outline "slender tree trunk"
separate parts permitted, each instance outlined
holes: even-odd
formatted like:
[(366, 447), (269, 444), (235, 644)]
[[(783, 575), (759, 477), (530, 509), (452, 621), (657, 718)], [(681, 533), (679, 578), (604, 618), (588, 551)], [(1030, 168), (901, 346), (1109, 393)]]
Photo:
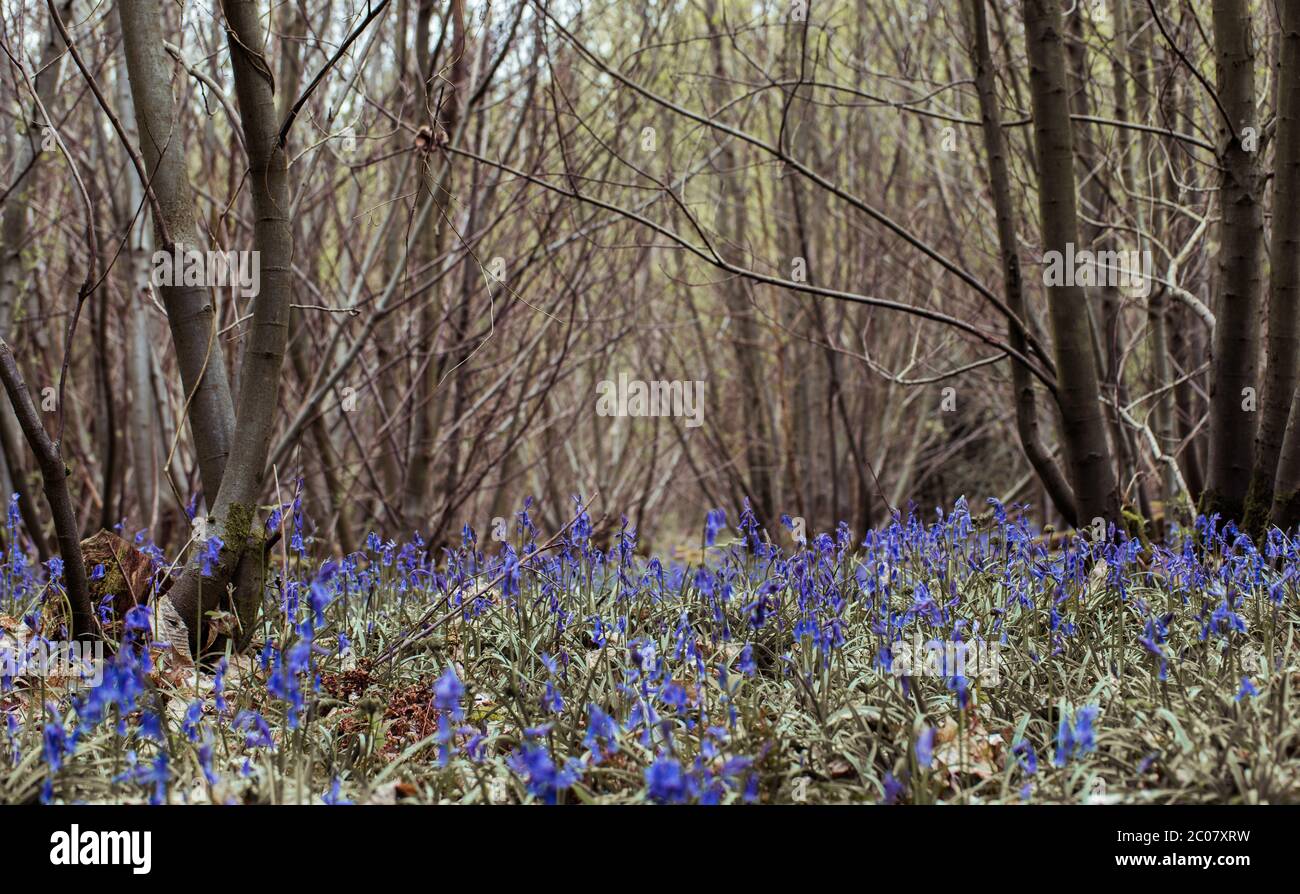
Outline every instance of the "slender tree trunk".
[[(156, 403), (151, 374), (151, 345), (148, 321), (145, 312), (145, 284), (149, 275), (149, 236), (142, 222), (137, 219), (117, 264), (122, 292), (127, 302), (126, 313), (127, 358), (126, 375), (130, 396), (127, 406), (127, 437), (138, 523), (148, 526), (152, 524), (157, 490), (161, 443), (157, 423)], [(128, 160), (120, 181), (121, 226), (126, 227), (144, 201), (143, 185)], [(115, 73), (115, 97), (124, 128), (128, 134), (133, 134), (134, 114), (127, 74), (123, 65)]]
[[(1176, 447), (1172, 393), (1159, 391), (1168, 387), (1172, 380), (1169, 335), (1169, 315), (1166, 288), (1159, 283), (1149, 283), (1147, 318), (1150, 363), (1148, 385), (1152, 393), (1151, 427), (1161, 454), (1171, 455)], [(1132, 75), (1137, 123), (1152, 124), (1155, 94), (1152, 82), (1154, 24), (1144, 0), (1131, 4), (1123, 20), (1127, 59)], [(1142, 135), (1125, 153), (1126, 169), (1130, 189), (1139, 192), (1145, 190), (1169, 202), (1176, 201), (1166, 188), (1166, 178), (1148, 175), (1143, 183), (1143, 163), (1153, 139)], [(1163, 233), (1168, 241), (1177, 217), (1167, 203), (1148, 210), (1143, 202), (1137, 205), (1138, 224), (1143, 250), (1152, 248), (1146, 232), (1158, 223), (1163, 226), (1151, 231)], [(1178, 478), (1170, 466), (1162, 464), (1160, 470), (1160, 498), (1166, 519), (1173, 518)], [(1161, 95), (1168, 94), (1169, 108), (1176, 108), (1176, 97), (1172, 83)], [(1171, 138), (1166, 142), (1171, 151), (1178, 151)], [(1176, 191), (1176, 184), (1170, 176), (1169, 181)]]
[[(191, 186), (186, 169), (182, 127), (171, 85), (172, 65), (165, 55), (162, 27), (163, 14), (159, 0), (122, 0), (117, 4), (141, 150), (152, 187), (164, 219), (154, 221), (157, 247), (165, 251), (193, 249), (198, 247)], [(209, 506), (216, 498), (231, 445), (235, 416), (221, 340), (217, 337), (211, 293), (207, 287), (175, 285), (160, 287), (187, 398), (188, 410), (204, 490)]]
[(1249, 0), (1213, 0), (1213, 22), (1217, 67), (1217, 96), (1223, 108), (1215, 107), (1218, 128), (1221, 222), (1219, 230), (1218, 273), (1214, 306), (1216, 322), (1211, 362), (1208, 483), (1201, 502), (1201, 512), (1241, 521), (1253, 467), (1257, 421), (1260, 302), (1263, 240), (1263, 211), (1260, 199), (1257, 155), (1247, 141), (1246, 128), (1261, 132), (1255, 109), (1253, 42)]
[[(463, 0), (453, 0), (449, 12), (452, 31), (449, 72), (445, 80), (432, 70), (436, 54), (428, 49), (428, 32), (432, 0), (423, 0), (417, 20), (417, 43), (416, 64), (420, 67), (424, 114), (429, 116), (434, 148), (422, 159), (421, 188), (417, 195), (417, 205), (431, 204), (434, 212), (426, 230), (416, 235), (418, 241), (417, 262), (429, 263), (443, 255), (453, 211), (451, 200), (452, 178), (450, 157), (436, 148), (440, 131), (448, 139), (455, 139), (461, 128), (461, 106), (468, 68)], [(424, 368), (418, 370), (411, 417), (411, 451), (402, 496), (402, 515), (408, 527), (416, 530), (428, 523), (434, 450), (440, 418), (441, 400), (437, 394), (443, 366), (436, 362), (437, 327), (442, 308), (438, 291), (424, 298), (419, 315), (420, 358)]]
[[(309, 511), (318, 523), (325, 524), (331, 517), (339, 548), (345, 556), (356, 551), (357, 542), (346, 494), (338, 473), (337, 450), (323, 414), (318, 413), (313, 416), (308, 428), (319, 472), (306, 495), (312, 507)], [(287, 3), (279, 9), (281, 58), (276, 81), (278, 97), (276, 115), (281, 122), (286, 119), (301, 87), (301, 44), (306, 32), (306, 22), (295, 3)], [(295, 337), (289, 341), (289, 355), (295, 374), (304, 388), (309, 388), (313, 380), (313, 360), (306, 327), (294, 322)], [(304, 310), (290, 311), (299, 322)]]
[[(1184, 445), (1178, 457), (1191, 505), (1198, 503), (1205, 487), (1204, 434), (1199, 434), (1200, 422), (1206, 415), (1201, 385), (1205, 380), (1204, 374), (1190, 375), (1192, 371), (1200, 367), (1207, 352), (1205, 345), (1207, 335), (1202, 327), (1193, 323), (1190, 311), (1180, 302), (1167, 307), (1168, 324), (1166, 328), (1174, 377), (1182, 379), (1174, 388), (1173, 418), (1170, 439), (1175, 448), (1180, 444)], [(1167, 197), (1177, 206), (1183, 205), (1195, 180), (1189, 155), (1171, 136), (1162, 139), (1169, 162), (1163, 166)], [(1160, 93), (1161, 125), (1170, 130), (1194, 128), (1194, 111), (1191, 86), (1183, 80), (1173, 79)], [(1166, 222), (1163, 232), (1169, 245), (1180, 246), (1190, 234), (1190, 224), (1173, 208), (1166, 207), (1164, 211)], [(1161, 68), (1168, 69), (1183, 65), (1172, 48), (1161, 41)], [(1181, 42), (1181, 31), (1171, 22), (1173, 41)]]
[[(1279, 521), (1294, 524), (1299, 518), (1285, 519), (1287, 501), (1300, 489), (1300, 431), (1290, 435), (1287, 417), (1296, 418), (1293, 402), (1300, 394), (1296, 389), (1300, 376), (1300, 0), (1283, 0), (1281, 63), (1277, 87), (1277, 128), (1274, 149), (1274, 167), (1267, 351), (1262, 408), (1251, 487), (1247, 500), (1246, 527), (1254, 536), (1261, 533), (1274, 502), (1275, 482), (1283, 485)], [(1284, 442), (1290, 451), (1283, 454)]]
[[(1007, 305), (1022, 322), (1028, 322), (1024, 299), (1022, 273), (1017, 242), (1015, 210), (1012, 201), (1005, 143), (995, 87), (995, 76), (988, 39), (985, 0), (969, 0), (972, 17), (972, 53), (978, 97), (1002, 262)], [(1011, 363), (1013, 394), (1016, 406), (1017, 431), (1027, 459), (1042, 483), (1058, 512), (1073, 523), (1077, 516), (1074, 496), (1064, 475), (1041, 441), (1032, 377), (1021, 364)], [(1028, 347), (1019, 327), (1008, 326), (1008, 341), (1017, 351), (1028, 354)]]
[[(1061, 284), (1047, 288), (1058, 378), (1057, 400), (1062, 419), (1062, 439), (1076, 504), (1076, 524), (1088, 524), (1098, 518), (1117, 525), (1122, 523), (1110, 449), (1107, 440), (1083, 289), (1076, 285)], [(1044, 250), (1065, 253), (1067, 244), (1078, 244), (1073, 148), (1060, 10), (1053, 0), (1023, 0), (1030, 75), (1039, 184), (1038, 197)]]
[(45, 494), (50, 507), (63, 565), (64, 586), (69, 599), (72, 636), (79, 639), (98, 639), (98, 626), (92, 609), (86, 573), (82, 559), (79, 529), (67, 482), (70, 475), (61, 455), (59, 445), (52, 441), (39, 418), (38, 412), (7, 343), (0, 337), (0, 377), (20, 426), (39, 463)]
[[(761, 524), (770, 524), (775, 510), (772, 476), (775, 467), (770, 426), (768, 422), (768, 402), (765, 398), (759, 366), (759, 330), (744, 281), (738, 277), (731, 277), (721, 287), (733, 330), (731, 337), (734, 347), (740, 384), (739, 406), (746, 408), (749, 425), (740, 434), (745, 443), (748, 490), (754, 511)], [(747, 194), (736, 183), (741, 175), (729, 137), (720, 134), (721, 148), (715, 167), (719, 194), (716, 223), (721, 250), (734, 252), (745, 244)], [(722, 24), (714, 1), (710, 0), (705, 10), (714, 32), (710, 39), (716, 76), (711, 83), (713, 104), (720, 108), (726, 100), (726, 74), (721, 31)], [(796, 449), (811, 450), (813, 445), (796, 445)], [(790, 251), (784, 263), (791, 263), (795, 251)]]

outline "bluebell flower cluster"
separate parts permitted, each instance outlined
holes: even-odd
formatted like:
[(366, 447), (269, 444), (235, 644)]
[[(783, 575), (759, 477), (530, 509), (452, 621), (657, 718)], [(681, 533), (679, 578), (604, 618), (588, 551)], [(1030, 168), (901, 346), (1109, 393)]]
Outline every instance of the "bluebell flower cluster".
[[(666, 804), (779, 800), (795, 772), (849, 798), (903, 803), (998, 775), (1023, 799), (1067, 790), (1044, 781), (1082, 766), (1098, 770), (1115, 733), (1110, 691), (1120, 684), (1161, 705), (1179, 706), (1192, 679), (1219, 684), (1225, 707), (1247, 718), (1268, 710), (1281, 659), (1267, 649), (1296, 617), (1297, 539), (1275, 530), (1259, 545), (1213, 516), (1154, 545), (1114, 530), (1100, 543), (1077, 536), (1054, 542), (1030, 525), (1026, 511), (992, 501), (978, 518), (963, 499), (926, 521), (913, 509), (858, 537), (844, 524), (800, 538), (788, 516), (769, 531), (746, 502), (733, 517), (714, 508), (687, 541), (691, 562), (644, 554), (628, 518), (601, 534), (580, 497), (559, 536), (543, 544), (531, 500), (513, 517), (504, 543), (464, 526), (453, 545), (427, 543), (418, 532), (400, 542), (370, 531), (356, 554), (322, 558), (297, 482), (291, 500), (272, 508), (265, 525), (286, 535), (270, 572), (248, 655), (215, 655), (200, 668), (178, 666), (156, 634), (152, 602), (114, 619), (111, 599), (98, 606), (106, 628), (116, 631), (95, 686), (49, 692), (47, 704), (24, 679), (0, 673), (0, 771), (14, 774), (13, 791), (56, 801), (86, 797), (78, 775), (109, 765), (120, 797), (159, 803), (202, 796), (219, 801), (303, 799), (339, 805), (375, 796), (371, 784), (393, 760), (421, 774), (418, 791), (445, 800), (477, 799), (504, 783), (510, 797), (546, 803), (615, 799)], [(37, 634), (24, 648), (58, 638), (62, 569), (57, 560), (39, 565), (23, 546), (16, 501), (9, 502), (0, 568), (0, 615)], [(143, 531), (133, 538), (163, 579), (170, 561)], [(951, 658), (970, 650), (1003, 662), (998, 675)], [(206, 574), (221, 557), (219, 539), (193, 544)], [(917, 645), (942, 656), (933, 670), (899, 660)], [(1147, 747), (1138, 777), (1160, 777), (1161, 759)]]

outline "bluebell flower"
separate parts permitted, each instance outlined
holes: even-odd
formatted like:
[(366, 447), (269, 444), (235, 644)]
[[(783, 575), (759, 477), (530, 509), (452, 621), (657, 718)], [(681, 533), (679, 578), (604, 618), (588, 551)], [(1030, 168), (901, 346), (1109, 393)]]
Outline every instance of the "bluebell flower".
[(551, 680), (547, 680), (541, 706), (543, 711), (557, 715), (562, 713), (564, 708), (564, 700), (560, 691)]
[(933, 762), (933, 750), (935, 735), (935, 731), (932, 727), (926, 726), (917, 738), (915, 749), (918, 765), (924, 769), (929, 769)]
[(201, 572), (204, 577), (211, 577), (215, 566), (219, 561), (220, 551), (225, 542), (215, 534), (211, 534), (204, 542), (200, 556)]
[(451, 757), (451, 743), (453, 736), (452, 720), (460, 720), (464, 717), (461, 702), (464, 692), (464, 688), (457, 676), (453, 667), (448, 666), (434, 686), (434, 703), (439, 710), (437, 740), (439, 744), (439, 766), (446, 766)]
[(214, 673), (213, 686), (214, 705), (219, 715), (227, 714), (229, 706), (224, 696), (225, 688), (225, 676), (228, 670), (228, 658), (224, 656), (219, 661)]
[(737, 669), (742, 675), (749, 676), (756, 672), (757, 666), (753, 656), (753, 648), (752, 644), (747, 643), (740, 653), (737, 665)]
[(213, 761), (214, 751), (211, 739), (207, 739), (198, 747), (198, 756), (201, 769), (206, 782), (210, 785), (214, 785), (218, 782), (218, 778), (213, 769)]
[(710, 546), (714, 545), (718, 534), (726, 525), (726, 514), (724, 510), (720, 509), (712, 509), (706, 515), (704, 537), (705, 546)]
[(515, 772), (525, 777), (528, 791), (546, 804), (557, 804), (559, 793), (572, 787), (581, 778), (581, 765), (575, 761), (567, 761), (562, 768), (557, 766), (546, 747), (538, 744), (527, 743), (509, 759), (508, 763)]
[(149, 709), (142, 712), (138, 733), (141, 738), (162, 743), (166, 741), (162, 726), (161, 716), (157, 712)]
[(645, 777), (649, 799), (660, 804), (677, 804), (686, 803), (694, 797), (697, 789), (676, 759), (666, 754), (660, 754), (645, 771)]
[(461, 706), (461, 700), (464, 695), (464, 688), (452, 666), (448, 666), (434, 685), (434, 697), (436, 706), (440, 711), (449, 712), (455, 721), (463, 719), (463, 710)]
[(130, 767), (126, 771), (115, 778), (115, 782), (133, 781), (139, 784), (152, 785), (153, 789), (149, 801), (153, 805), (159, 805), (164, 802), (170, 774), (167, 752), (161, 750), (151, 764), (144, 764), (136, 762), (134, 753), (131, 753)]
[(883, 802), (888, 805), (895, 804), (904, 792), (906, 787), (891, 773), (887, 773), (883, 779), (884, 797)]
[(341, 780), (337, 775), (333, 777), (329, 791), (322, 795), (322, 800), (324, 804), (334, 806), (351, 805), (353, 802), (341, 796)]
[(1037, 755), (1031, 743), (1020, 739), (1013, 747), (1012, 752), (1017, 758), (1020, 765), (1028, 775), (1032, 775), (1036, 774), (1038, 768)]
[(56, 773), (62, 768), (65, 756), (72, 751), (66, 731), (57, 711), (52, 714), (54, 720), (45, 724), (43, 731), (43, 757), (51, 773)]
[(182, 730), (188, 740), (192, 743), (198, 741), (199, 726), (203, 713), (203, 703), (199, 700), (192, 700), (188, 706), (182, 724)]
[(619, 725), (613, 716), (607, 713), (599, 706), (593, 703), (588, 705), (588, 725), (583, 741), (584, 746), (592, 753), (592, 763), (599, 764), (607, 757), (617, 752), (619, 747), (617, 739), (620, 730)]
[(1077, 710), (1072, 724), (1068, 715), (1063, 711), (1058, 727), (1053, 765), (1057, 767), (1064, 767), (1070, 760), (1084, 756), (1094, 751), (1096, 746), (1094, 725), (1098, 712), (1097, 705), (1088, 705)]
[(245, 748), (274, 748), (274, 743), (269, 726), (263, 716), (258, 712), (246, 709), (239, 712), (234, 721), (233, 727), (236, 731), (245, 732)]

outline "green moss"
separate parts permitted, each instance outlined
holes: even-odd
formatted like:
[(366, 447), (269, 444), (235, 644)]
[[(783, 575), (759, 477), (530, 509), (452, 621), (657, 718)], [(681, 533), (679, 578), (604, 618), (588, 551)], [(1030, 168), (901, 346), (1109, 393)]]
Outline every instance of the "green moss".
[[(235, 652), (243, 651), (250, 641), (261, 605), (265, 581), (264, 550), (265, 534), (261, 526), (256, 523), (255, 507), (235, 502), (227, 508), (222, 524), (222, 536), (224, 543), (221, 552), (224, 586), (220, 598), (221, 609), (236, 616), (238, 633), (234, 643)], [(224, 651), (227, 638), (223, 635), (213, 644), (215, 653)]]
[(247, 541), (253, 528), (255, 511), (253, 506), (239, 503), (233, 503), (228, 508), (224, 521), (225, 539), (227, 544), (240, 544), (241, 549), (247, 546)]
[(1122, 507), (1121, 514), (1124, 529), (1130, 538), (1139, 539), (1145, 550), (1149, 551), (1151, 547), (1149, 536), (1147, 520), (1137, 511), (1131, 507)]
[(91, 588), (94, 595), (100, 598), (107, 594), (118, 594), (126, 591), (126, 582), (115, 562), (112, 566), (106, 567), (104, 576), (100, 581), (91, 581)]
[(1252, 480), (1246, 496), (1243, 518), (1243, 529), (1257, 542), (1264, 533), (1267, 527), (1272, 501), (1272, 494), (1271, 489), (1257, 478)]

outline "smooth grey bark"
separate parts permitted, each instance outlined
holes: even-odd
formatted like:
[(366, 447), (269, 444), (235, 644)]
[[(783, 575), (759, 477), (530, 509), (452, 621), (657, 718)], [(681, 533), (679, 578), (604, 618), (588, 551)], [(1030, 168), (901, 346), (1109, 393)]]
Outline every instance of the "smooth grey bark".
[[(271, 70), (265, 54), (268, 45), (255, 0), (222, 0), (248, 166), (247, 181), (253, 207), (254, 249), (260, 253), (260, 292), (253, 300), (253, 311), (242, 362), (238, 411), (229, 457), (212, 512), (211, 535), (221, 538), (217, 559), (204, 575), (198, 549), (170, 593), (160, 616), (167, 639), (179, 649), (187, 642), (190, 656), (205, 646), (204, 617), (219, 606), (229, 584), (239, 576), (235, 608), (242, 622), (247, 608), (259, 599), (262, 529), (257, 518), (257, 506), (264, 482), (289, 327), (293, 245), (286, 147), (280, 144)], [(246, 553), (249, 561), (239, 570)]]
[[(1028, 321), (1024, 297), (1023, 279), (1018, 247), (1015, 210), (1012, 200), (1005, 142), (995, 86), (995, 75), (988, 38), (985, 0), (970, 0), (972, 41), (971, 54), (981, 115), (981, 120), (1002, 263), (1006, 304), (1021, 321)], [(1062, 471), (1042, 443), (1032, 376), (1019, 364), (1011, 363), (1012, 385), (1016, 409), (1017, 432), (1026, 456), (1057, 510), (1063, 517), (1073, 521), (1077, 515), (1074, 495)], [(1029, 347), (1017, 326), (1008, 326), (1008, 341), (1019, 351), (1026, 354)]]
[[(137, 127), (143, 158), (163, 219), (154, 219), (155, 245), (169, 252), (173, 246), (198, 247), (191, 186), (186, 169), (180, 117), (172, 90), (172, 67), (166, 56), (162, 31), (163, 14), (159, 0), (122, 0), (117, 5)], [(191, 426), (204, 492), (209, 505), (217, 498), (229, 452), (236, 422), (223, 346), (216, 333), (216, 317), (209, 288), (202, 286), (160, 286), (188, 404), (187, 413)]]
[[(154, 393), (151, 370), (152, 347), (145, 309), (145, 286), (149, 273), (150, 241), (148, 230), (137, 220), (117, 262), (122, 293), (127, 298), (126, 317), (127, 354), (126, 375), (129, 389), (127, 439), (133, 477), (133, 488), (141, 521), (152, 527), (155, 519), (161, 441), (154, 407), (159, 398)], [(120, 180), (119, 200), (121, 223), (124, 228), (144, 202), (144, 188), (130, 162)], [(127, 132), (134, 138), (134, 112), (127, 75), (124, 66), (115, 71), (115, 96), (118, 113)]]
[(1221, 217), (1214, 311), (1217, 320), (1211, 356), (1208, 481), (1199, 507), (1204, 514), (1220, 513), (1225, 519), (1242, 520), (1253, 467), (1258, 415), (1246, 401), (1253, 392), (1258, 400), (1263, 236), (1263, 214), (1256, 152), (1247, 148), (1244, 129), (1263, 130), (1255, 111), (1254, 54), (1249, 0), (1213, 0), (1213, 16), (1218, 100), (1215, 111), (1218, 129)]
[[(1061, 413), (1063, 446), (1076, 503), (1076, 524), (1087, 524), (1096, 518), (1122, 526), (1119, 499), (1103, 416), (1084, 290), (1077, 285), (1060, 285), (1047, 288), (1058, 380), (1057, 401)], [(1068, 243), (1079, 244), (1073, 146), (1060, 10), (1053, 0), (1023, 0), (1039, 185), (1038, 198), (1043, 250), (1065, 252)]]

